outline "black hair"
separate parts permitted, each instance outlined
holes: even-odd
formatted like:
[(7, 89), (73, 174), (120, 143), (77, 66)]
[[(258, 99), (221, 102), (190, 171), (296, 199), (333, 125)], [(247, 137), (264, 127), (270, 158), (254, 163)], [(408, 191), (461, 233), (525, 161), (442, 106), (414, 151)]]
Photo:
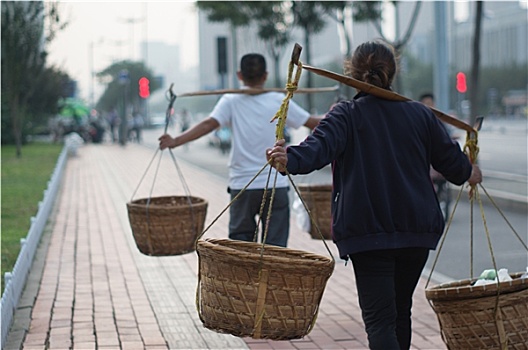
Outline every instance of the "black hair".
[(240, 67), (241, 73), (243, 78), (245, 82), (250, 83), (255, 83), (259, 81), (267, 72), (266, 63), (265, 59), (263, 55), (254, 53), (250, 53), (243, 56), (241, 60)]
[(391, 45), (378, 41), (370, 41), (362, 44), (357, 47), (351, 59), (345, 61), (345, 74), (350, 76), (358, 80), (366, 82), (384, 89), (391, 89), (391, 85), (397, 70), (397, 60), (394, 49)]

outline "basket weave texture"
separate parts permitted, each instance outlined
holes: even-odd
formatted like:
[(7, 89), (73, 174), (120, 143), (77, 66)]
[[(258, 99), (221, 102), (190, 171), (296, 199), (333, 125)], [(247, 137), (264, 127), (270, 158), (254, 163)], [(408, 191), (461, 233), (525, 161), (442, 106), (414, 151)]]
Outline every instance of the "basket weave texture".
[[(442, 337), (449, 349), (502, 349), (500, 333), (506, 335), (502, 338), (507, 340), (507, 349), (528, 349), (528, 279), (520, 277), (522, 273), (511, 274), (513, 281), (500, 283), (498, 293), (496, 283), (478, 286), (471, 285), (475, 280), (464, 280), (443, 284), (426, 290), (426, 297), (431, 303), (440, 323)], [(495, 311), (498, 304), (497, 314)]]
[(301, 338), (308, 334), (314, 325), (325, 286), (333, 271), (334, 261), (330, 258), (302, 251), (268, 245), (264, 245), (264, 251), (261, 258), (262, 244), (224, 239), (198, 240), (197, 249), (199, 260), (199, 315), (205, 327), (221, 333), (228, 333), (236, 336), (279, 340), (296, 339)]
[(321, 232), (320, 234), (314, 224), (312, 222), (309, 234), (314, 239), (321, 239), (321, 234), (323, 235), (324, 239), (332, 239), (331, 229), (332, 223), (331, 205), (332, 197), (332, 184), (324, 185), (315, 185), (301, 184), (297, 186), (301, 196), (311, 213), (314, 220)]
[(204, 199), (190, 196), (166, 196), (164, 197), (155, 197), (139, 199), (127, 203), (128, 215), (136, 245), (141, 253), (152, 256), (158, 256), (179, 255), (191, 252), (195, 250), (196, 237), (203, 231), (208, 203)]

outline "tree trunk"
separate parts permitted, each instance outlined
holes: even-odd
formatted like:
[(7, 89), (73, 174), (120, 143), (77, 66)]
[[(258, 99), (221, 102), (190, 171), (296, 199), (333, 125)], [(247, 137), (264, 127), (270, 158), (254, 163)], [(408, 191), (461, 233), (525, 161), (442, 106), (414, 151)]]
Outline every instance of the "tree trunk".
[(280, 55), (278, 54), (273, 54), (274, 68), (275, 82), (275, 86), (277, 87), (281, 87), (280, 73), (279, 64), (280, 66), (279, 60), (280, 62)]
[(476, 1), (476, 8), (474, 30), (473, 38), (472, 51), (473, 55), (471, 69), (469, 84), (468, 88), (469, 92), (470, 110), (470, 125), (474, 125), (477, 116), (478, 92), (479, 71), (480, 59), (480, 45), (481, 29), (481, 25), (483, 10), (483, 1)]
[(15, 141), (16, 149), (16, 157), (21, 159), (22, 140), (22, 136), (21, 127), (23, 116), (19, 114), (20, 109), (18, 96), (13, 96), (10, 102), (10, 106), (9, 110), (12, 127), (13, 136)]

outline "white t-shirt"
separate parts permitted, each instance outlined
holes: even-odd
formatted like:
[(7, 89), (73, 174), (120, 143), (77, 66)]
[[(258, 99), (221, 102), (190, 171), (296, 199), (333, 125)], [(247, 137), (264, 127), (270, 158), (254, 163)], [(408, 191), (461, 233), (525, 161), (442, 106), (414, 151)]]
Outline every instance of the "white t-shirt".
[[(229, 188), (239, 190), (245, 187), (249, 182), (267, 162), (265, 153), (266, 149), (271, 147), (275, 144), (276, 121), (270, 122), (279, 109), (285, 95), (278, 92), (268, 92), (257, 95), (241, 94), (224, 94), (211, 112), (211, 117), (217, 120), (221, 126), (231, 127), (232, 133), (232, 144), (229, 161)], [(304, 125), (309, 117), (309, 113), (294, 102), (290, 100), (286, 122), (287, 126), (296, 129)], [(269, 172), (269, 166), (249, 185), (248, 189), (261, 189), (265, 188)], [(288, 187), (288, 178), (278, 174), (276, 188)], [(275, 171), (272, 172), (268, 188), (273, 188)]]

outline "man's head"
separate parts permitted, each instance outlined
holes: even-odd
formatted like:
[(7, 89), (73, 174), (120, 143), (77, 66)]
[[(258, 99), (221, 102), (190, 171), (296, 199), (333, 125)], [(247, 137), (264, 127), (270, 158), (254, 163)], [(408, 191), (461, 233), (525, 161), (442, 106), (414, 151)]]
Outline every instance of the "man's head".
[(251, 53), (243, 56), (241, 60), (240, 66), (240, 70), (238, 73), (238, 77), (248, 86), (255, 86), (262, 85), (265, 81), (267, 77), (267, 71), (265, 58), (261, 54)]
[(420, 96), (419, 101), (426, 105), (430, 107), (435, 107), (434, 96), (432, 93), (425, 93)]

